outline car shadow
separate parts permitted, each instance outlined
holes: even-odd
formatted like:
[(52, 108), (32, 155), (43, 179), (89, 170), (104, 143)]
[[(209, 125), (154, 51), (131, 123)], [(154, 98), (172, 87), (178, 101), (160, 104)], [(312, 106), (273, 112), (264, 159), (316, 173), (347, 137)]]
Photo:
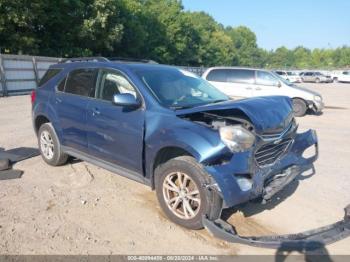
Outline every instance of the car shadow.
[(76, 164), (82, 162), (82, 160), (71, 156), (69, 156), (67, 163), (69, 164), (73, 164), (71, 165)]
[(298, 175), (295, 179), (279, 192), (270, 200), (266, 203), (262, 205), (262, 199), (260, 198), (251, 201), (235, 207), (231, 208), (224, 209), (222, 212), (221, 218), (227, 221), (232, 215), (238, 211), (242, 212), (245, 217), (249, 217), (257, 214), (262, 212), (266, 210), (271, 210), (284, 201), (294, 193), (299, 185), (299, 182), (303, 180), (308, 179), (315, 174), (315, 169), (313, 165), (312, 168)]
[(307, 113), (302, 117), (309, 116), (321, 116), (325, 113), (323, 111), (321, 112), (315, 112), (312, 110), (308, 110)]
[(292, 246), (286, 242), (287, 243), (282, 243), (278, 249), (275, 254), (275, 262), (283, 262), (287, 260), (290, 261), (291, 258), (287, 258), (290, 256), (293, 257), (293, 261), (297, 256), (297, 260), (303, 261), (302, 254), (304, 257), (304, 261), (308, 261), (312, 262), (313, 261), (317, 262), (319, 261), (326, 262), (333, 261), (330, 256), (324, 244), (318, 241), (301, 241), (299, 245), (295, 246), (295, 245)]

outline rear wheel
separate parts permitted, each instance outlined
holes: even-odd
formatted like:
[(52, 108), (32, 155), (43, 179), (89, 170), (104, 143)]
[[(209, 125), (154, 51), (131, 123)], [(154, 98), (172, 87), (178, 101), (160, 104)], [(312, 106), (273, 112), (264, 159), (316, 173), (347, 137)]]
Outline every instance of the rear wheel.
[(333, 82), (336, 83), (338, 83), (339, 82), (337, 77), (335, 77), (334, 79), (333, 77)]
[(293, 102), (293, 107), (294, 115), (298, 117), (301, 117), (305, 115), (307, 110), (307, 106), (305, 102), (305, 101), (301, 100), (303, 99), (296, 98), (292, 100)]
[(318, 83), (320, 83), (320, 79), (318, 78), (316, 78), (315, 82)]
[(41, 153), (41, 155), (44, 161), (50, 165), (55, 166), (57, 166), (62, 165), (66, 163), (68, 158), (68, 155), (62, 152), (61, 147), (59, 143), (59, 141), (54, 129), (51, 123), (45, 123), (39, 128), (38, 135), (38, 141), (39, 149)]
[(194, 158), (187, 156), (182, 156), (170, 160), (160, 166), (155, 170), (156, 182), (156, 191), (158, 200), (162, 209), (169, 219), (177, 224), (190, 229), (199, 229), (203, 228), (202, 221), (202, 216), (206, 215), (217, 218), (220, 214), (222, 206), (222, 200), (213, 192), (205, 188), (204, 185), (211, 183), (209, 177), (201, 166)]

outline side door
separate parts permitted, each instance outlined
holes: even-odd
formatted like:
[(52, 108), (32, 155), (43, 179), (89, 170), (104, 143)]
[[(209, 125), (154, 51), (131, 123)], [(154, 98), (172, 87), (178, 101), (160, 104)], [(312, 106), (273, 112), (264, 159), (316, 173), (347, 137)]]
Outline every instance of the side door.
[(303, 74), (303, 81), (308, 82), (312, 81), (311, 80), (311, 77), (312, 73), (308, 72), (307, 72)]
[(113, 104), (112, 101), (115, 94), (129, 93), (133, 95), (142, 102), (142, 98), (135, 86), (131, 82), (126, 75), (119, 71), (106, 69), (100, 69), (98, 79), (95, 95), (95, 99), (88, 104), (87, 117), (87, 131), (89, 154), (100, 159), (118, 167), (126, 168), (142, 175), (142, 161), (144, 126), (144, 116), (145, 110), (143, 105), (138, 108), (129, 108)]
[(286, 95), (288, 94), (284, 94), (284, 90), (282, 86), (280, 87), (281, 84), (279, 80), (272, 74), (270, 72), (257, 70), (256, 73), (256, 85), (253, 91), (254, 96), (265, 96), (282, 95)]
[(89, 68), (83, 68), (71, 71), (66, 78), (65, 82), (62, 81), (57, 88), (57, 91), (55, 97), (55, 106), (59, 121), (59, 124), (62, 130), (62, 145), (84, 152), (88, 152), (86, 128), (86, 112), (88, 104), (95, 92), (95, 87), (98, 70)]
[(255, 87), (255, 74), (254, 70), (246, 69), (229, 69), (227, 72), (227, 82), (230, 87), (231, 88), (234, 95), (233, 98), (243, 98), (252, 97), (253, 95), (253, 90)]

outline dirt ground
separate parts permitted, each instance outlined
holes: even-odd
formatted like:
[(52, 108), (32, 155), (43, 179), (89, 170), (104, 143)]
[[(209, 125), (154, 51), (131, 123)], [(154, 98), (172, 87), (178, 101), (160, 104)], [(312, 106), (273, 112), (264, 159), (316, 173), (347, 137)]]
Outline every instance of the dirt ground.
[[(205, 230), (197, 231), (186, 230), (168, 221), (161, 212), (153, 192), (147, 187), (84, 162), (71, 163), (61, 167), (49, 167), (39, 156), (14, 165), (16, 169), (25, 170), (22, 179), (0, 180), (0, 254), (201, 254), (275, 254), (275, 250), (251, 247), (243, 245), (226, 243), (210, 236)], [(320, 143), (320, 157), (316, 164), (316, 174), (307, 176), (303, 176), (291, 184), (268, 204), (248, 203), (232, 214), (229, 221), (236, 225), (239, 232), (246, 235), (293, 233), (329, 224), (341, 219), (344, 215), (343, 208), (350, 203), (350, 160), (350, 84), (303, 84), (322, 93), (327, 106), (322, 116), (311, 115), (298, 119), (301, 131), (312, 128), (317, 130)], [(0, 147), (8, 149), (26, 146), (37, 147), (36, 140), (31, 123), (31, 108), (29, 96), (0, 98)], [(328, 254), (350, 254), (350, 238), (325, 247)]]

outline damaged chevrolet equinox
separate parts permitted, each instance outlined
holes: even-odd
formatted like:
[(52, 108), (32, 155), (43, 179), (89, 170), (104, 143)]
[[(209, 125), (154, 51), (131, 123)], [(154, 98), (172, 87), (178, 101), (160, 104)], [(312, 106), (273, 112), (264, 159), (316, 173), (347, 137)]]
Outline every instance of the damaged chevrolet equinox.
[[(294, 119), (291, 100), (286, 97), (259, 97), (236, 101), (232, 100), (201, 78), (191, 73), (175, 67), (146, 63), (111, 61), (105, 58), (92, 58), (90, 59), (70, 59), (51, 66), (42, 79), (39, 88), (32, 92), (32, 116), (39, 147), (43, 160), (50, 165), (57, 166), (65, 164), (70, 156), (89, 162), (118, 174), (145, 184), (155, 189), (160, 206), (170, 220), (188, 229), (199, 229), (206, 225), (204, 221), (216, 221), (220, 216), (223, 208), (231, 207), (259, 198), (266, 201), (290, 182), (300, 173), (310, 168), (317, 157), (317, 137), (315, 131), (311, 130), (297, 134), (297, 125)], [(311, 147), (316, 149), (311, 157), (303, 157), (304, 151)]]

